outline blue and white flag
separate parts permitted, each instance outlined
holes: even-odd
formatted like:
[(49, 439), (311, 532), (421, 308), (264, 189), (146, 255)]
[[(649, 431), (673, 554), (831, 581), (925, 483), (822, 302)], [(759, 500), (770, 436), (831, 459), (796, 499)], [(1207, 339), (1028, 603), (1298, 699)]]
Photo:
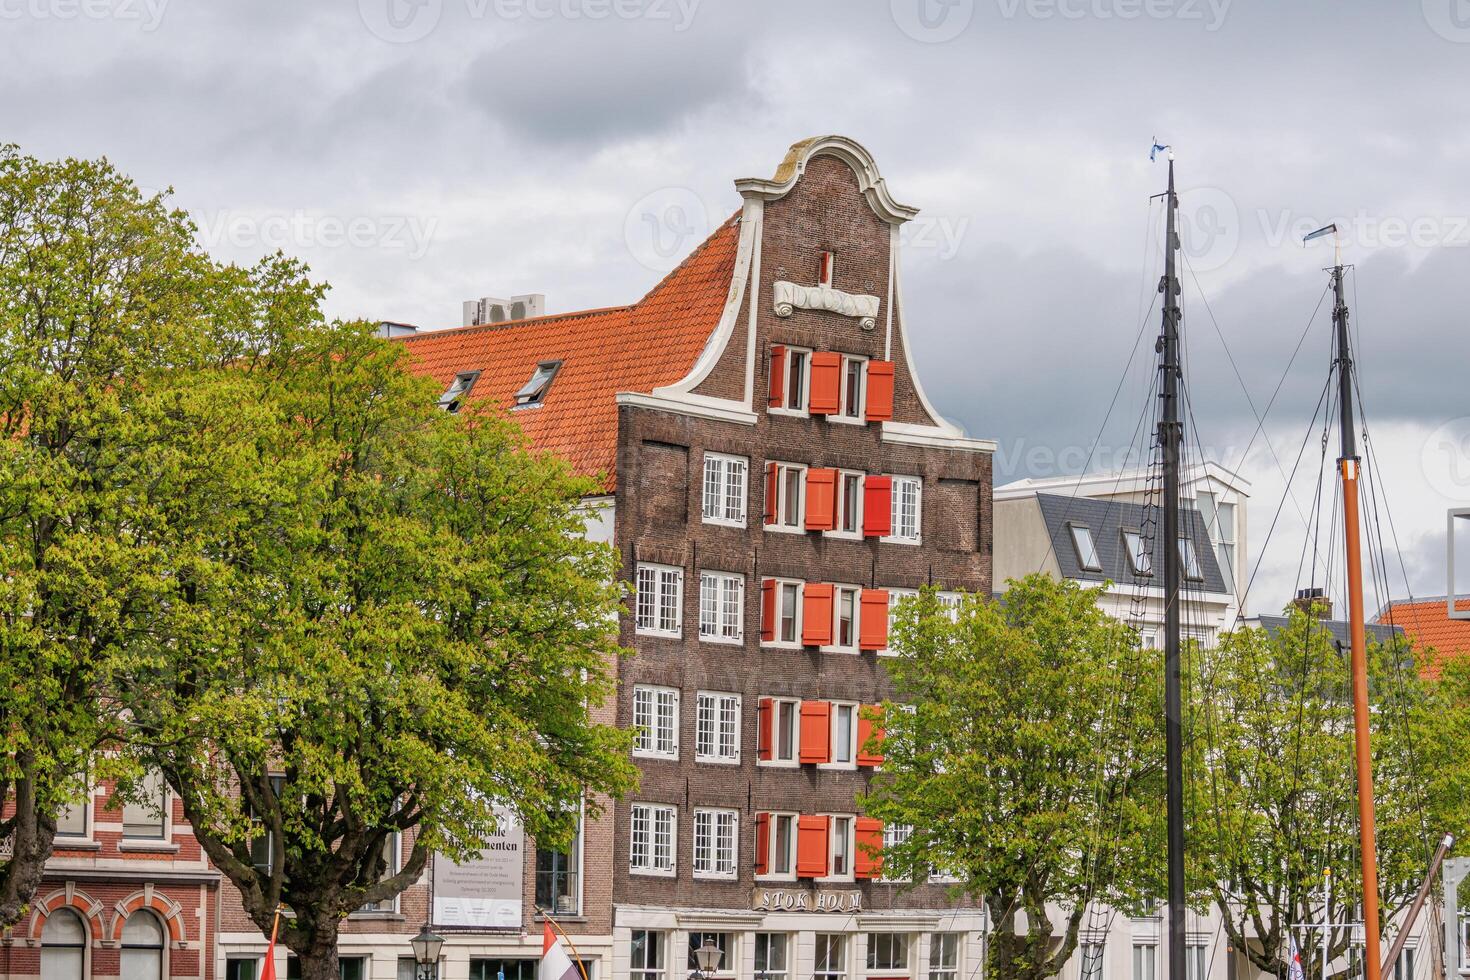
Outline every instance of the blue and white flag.
[(1172, 149), (1169, 145), (1166, 145), (1154, 143), (1150, 152), (1150, 161), (1152, 162), (1156, 160), (1156, 155), (1159, 151)]

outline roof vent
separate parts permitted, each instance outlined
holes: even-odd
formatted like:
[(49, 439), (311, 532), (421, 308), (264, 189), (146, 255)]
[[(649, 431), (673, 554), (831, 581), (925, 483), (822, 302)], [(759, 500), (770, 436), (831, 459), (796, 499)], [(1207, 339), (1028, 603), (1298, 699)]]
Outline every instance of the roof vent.
[(463, 326), (499, 323), (527, 319), (542, 316), (545, 311), (545, 294), (524, 294), (505, 299), (487, 296), (463, 302)]

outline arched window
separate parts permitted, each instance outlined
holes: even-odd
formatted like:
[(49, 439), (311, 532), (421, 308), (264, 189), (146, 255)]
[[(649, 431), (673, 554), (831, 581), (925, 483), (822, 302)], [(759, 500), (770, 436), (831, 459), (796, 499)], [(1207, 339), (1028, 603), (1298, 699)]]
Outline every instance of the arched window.
[(41, 969), (40, 974), (41, 980), (83, 980), (84, 976), (87, 939), (86, 930), (80, 917), (70, 909), (61, 908), (50, 913), (46, 918), (42, 931)]
[(139, 910), (131, 914), (124, 923), (121, 938), (120, 980), (163, 980), (164, 929), (158, 918), (150, 912)]

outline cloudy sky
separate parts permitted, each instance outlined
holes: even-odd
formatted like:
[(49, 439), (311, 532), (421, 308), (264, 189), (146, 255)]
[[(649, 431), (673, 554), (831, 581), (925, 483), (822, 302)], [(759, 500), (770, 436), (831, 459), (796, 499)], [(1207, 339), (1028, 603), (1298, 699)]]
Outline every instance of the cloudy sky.
[[(1154, 320), (1126, 372), (1159, 270), (1157, 193), (1165, 175), (1146, 155), (1153, 138), (1176, 146), (1188, 261), (1184, 293), (1194, 410), (1204, 453), (1254, 481), (1250, 544), (1262, 563), (1252, 605), (1279, 608), (1296, 584), (1321, 451), (1309, 420), (1328, 370), (1328, 306), (1318, 309), (1332, 246), (1301, 247), (1300, 234), (1335, 219), (1343, 228), (1370, 433), (1410, 584), (1390, 557), (1394, 593), (1442, 594), (1446, 507), (1470, 504), (1470, 178), (1470, 107), (1470, 3), (1460, 0), (784, 0), (0, 0), (1, 138), (42, 157), (107, 155), (146, 188), (171, 188), (217, 256), (248, 261), (278, 247), (305, 258), (330, 286), (331, 313), (452, 327), (468, 297), (544, 291), (551, 311), (631, 302), (738, 203), (733, 178), (769, 175), (791, 141), (827, 131), (851, 135), (872, 149), (896, 197), (923, 210), (906, 234), (905, 290), (918, 366), (940, 408), (974, 434), (998, 439), (997, 481), (1111, 465), (1123, 458), (1146, 398)], [(1304, 439), (1308, 445), (1289, 497), (1282, 492)]]

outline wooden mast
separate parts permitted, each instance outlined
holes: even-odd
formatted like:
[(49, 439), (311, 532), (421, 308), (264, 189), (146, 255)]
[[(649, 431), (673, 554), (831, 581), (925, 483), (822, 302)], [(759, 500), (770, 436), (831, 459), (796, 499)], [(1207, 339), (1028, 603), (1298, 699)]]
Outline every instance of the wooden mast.
[(1367, 672), (1359, 506), (1360, 459), (1357, 454), (1353, 413), (1353, 363), (1350, 351), (1347, 304), (1344, 295), (1344, 271), (1339, 252), (1331, 273), (1335, 300), (1333, 315), (1337, 348), (1336, 367), (1339, 382), (1340, 454), (1338, 461), (1343, 496), (1346, 570), (1349, 606), (1355, 754), (1360, 831), (1365, 980), (1381, 980), (1381, 950), (1379, 896), (1376, 858), (1376, 828), (1370, 738), (1369, 690)]

